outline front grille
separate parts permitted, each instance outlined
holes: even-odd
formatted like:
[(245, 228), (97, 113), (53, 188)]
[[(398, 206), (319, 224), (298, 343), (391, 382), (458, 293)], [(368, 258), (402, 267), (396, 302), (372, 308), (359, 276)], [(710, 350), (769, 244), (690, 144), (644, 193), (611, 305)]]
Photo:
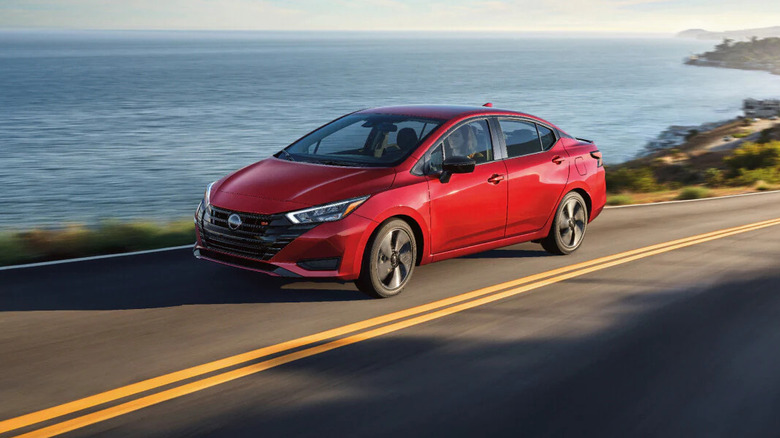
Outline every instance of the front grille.
[[(267, 261), (273, 257), (288, 244), (305, 232), (313, 228), (317, 224), (292, 224), (283, 214), (265, 215), (233, 211), (210, 205), (204, 215), (199, 221), (202, 241), (205, 247), (225, 253)], [(228, 225), (228, 218), (235, 213), (241, 218), (241, 225), (235, 230)]]

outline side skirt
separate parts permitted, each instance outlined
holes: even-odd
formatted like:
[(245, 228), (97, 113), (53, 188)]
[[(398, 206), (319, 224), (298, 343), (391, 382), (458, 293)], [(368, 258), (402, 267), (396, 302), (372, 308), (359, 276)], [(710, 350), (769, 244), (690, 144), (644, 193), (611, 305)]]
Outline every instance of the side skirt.
[(547, 226), (540, 230), (530, 233), (523, 234), (471, 246), (448, 251), (432, 255), (431, 262), (435, 262), (494, 249), (535, 240), (545, 238), (548, 232)]

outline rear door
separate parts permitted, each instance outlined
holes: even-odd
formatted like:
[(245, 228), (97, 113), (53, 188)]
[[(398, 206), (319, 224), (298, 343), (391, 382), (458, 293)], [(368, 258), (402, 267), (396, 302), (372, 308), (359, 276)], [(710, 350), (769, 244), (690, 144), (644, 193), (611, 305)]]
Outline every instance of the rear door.
[(530, 120), (517, 118), (498, 118), (498, 137), (505, 147), (508, 181), (508, 199), (506, 237), (533, 232), (542, 228), (556, 207), (568, 181), (569, 173), (569, 160), (566, 152), (553, 129)]
[[(503, 238), (506, 224), (507, 206), (507, 175), (504, 161), (496, 159), (497, 145), (495, 149), (486, 118), (468, 121), (449, 131), (438, 144), (434, 146), (428, 156), (428, 166), (431, 219), (431, 253), (439, 253)], [(448, 183), (442, 183), (438, 177), (443, 159), (454, 154), (470, 156), (478, 162), (473, 173), (453, 174)], [(454, 152), (448, 139), (449, 135), (461, 137), (457, 131), (468, 133), (472, 148), (467, 152)]]

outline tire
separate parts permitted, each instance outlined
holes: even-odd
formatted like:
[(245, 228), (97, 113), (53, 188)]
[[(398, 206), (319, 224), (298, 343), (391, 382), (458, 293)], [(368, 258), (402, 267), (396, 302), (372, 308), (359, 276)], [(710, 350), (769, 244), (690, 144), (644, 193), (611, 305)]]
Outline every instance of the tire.
[(541, 241), (541, 245), (547, 252), (557, 255), (566, 255), (575, 251), (581, 244), (584, 238), (588, 222), (588, 211), (584, 200), (581, 195), (576, 192), (569, 192), (561, 201), (556, 211), (554, 220), (548, 236)]
[(406, 221), (395, 219), (386, 223), (379, 228), (369, 242), (364, 253), (360, 276), (355, 282), (359, 290), (368, 295), (375, 298), (388, 298), (399, 294), (408, 282), (414, 270), (417, 249), (413, 231)]

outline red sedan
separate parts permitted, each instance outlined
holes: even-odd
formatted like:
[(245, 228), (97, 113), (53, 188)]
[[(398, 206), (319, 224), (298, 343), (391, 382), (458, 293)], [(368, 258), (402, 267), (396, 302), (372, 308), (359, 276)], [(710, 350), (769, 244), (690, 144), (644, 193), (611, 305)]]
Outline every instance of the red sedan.
[(539, 241), (548, 252), (568, 255), (581, 245), (588, 223), (598, 216), (606, 202), (604, 170), (600, 153), (592, 142), (572, 137), (550, 123), (531, 115), (484, 106), (399, 106), (363, 110), (343, 116), (306, 135), (272, 157), (247, 166), (209, 185), (196, 212), (197, 238), (195, 257), (278, 276), (291, 277), (324, 277), (355, 281), (360, 290), (374, 297), (388, 297), (400, 293), (410, 279), (415, 266), (527, 241)]

